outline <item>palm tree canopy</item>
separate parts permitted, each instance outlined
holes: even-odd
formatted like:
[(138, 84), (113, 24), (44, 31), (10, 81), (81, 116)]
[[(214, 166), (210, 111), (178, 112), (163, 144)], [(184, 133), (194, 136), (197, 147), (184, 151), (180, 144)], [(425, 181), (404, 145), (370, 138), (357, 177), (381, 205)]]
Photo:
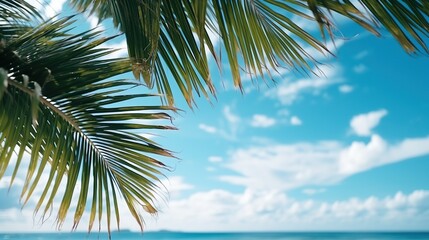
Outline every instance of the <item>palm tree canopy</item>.
[[(211, 54), (219, 63), (221, 55), (215, 51), (213, 39), (209, 36), (214, 34), (220, 36), (222, 46), (226, 53), (231, 70), (234, 86), (241, 88), (240, 72), (244, 71), (250, 75), (269, 76), (269, 70), (285, 67), (310, 71), (315, 62), (302, 46), (308, 45), (320, 52), (329, 52), (323, 42), (292, 21), (295, 15), (315, 21), (319, 25), (321, 36), (329, 35), (333, 38), (332, 34), (336, 27), (333, 19), (335, 15), (343, 15), (379, 37), (383, 27), (394, 36), (408, 53), (429, 52), (426, 39), (429, 32), (429, 3), (425, 0), (361, 0), (357, 1), (341, 0), (185, 0), (178, 1), (160, 0), (133, 0), (129, 1), (115, 0), (72, 0), (73, 5), (80, 9), (96, 14), (100, 19), (112, 18), (115, 25), (126, 34), (129, 55), (132, 62), (132, 71), (137, 79), (143, 78), (148, 87), (156, 86), (159, 92), (163, 94), (170, 105), (175, 104), (170, 82), (175, 82), (191, 107), (194, 93), (207, 97), (216, 93), (210, 75), (207, 55)], [(167, 73), (171, 73), (174, 79), (167, 79)]]
[[(111, 78), (128, 71), (130, 64), (129, 59), (110, 59), (106, 57), (114, 50), (99, 47), (112, 37), (102, 37), (100, 32), (92, 30), (76, 34), (70, 32), (75, 18), (70, 17), (42, 22), (36, 26), (27, 24), (38, 15), (31, 6), (22, 1), (0, 0), (0, 178), (4, 176), (7, 170), (11, 167), (11, 186), (18, 175), (18, 169), (24, 168), (28, 164), (21, 196), (24, 206), (36, 190), (43, 186), (41, 194), (37, 194), (35, 212), (40, 213), (42, 219), (49, 215), (54, 207), (54, 200), (61, 199), (56, 218), (59, 228), (63, 223), (69, 211), (74, 210), (73, 220), (75, 229), (85, 211), (90, 211), (89, 231), (97, 218), (101, 225), (102, 215), (106, 219), (109, 232), (112, 219), (116, 219), (118, 226), (120, 219), (119, 205), (121, 197), (139, 224), (143, 226), (142, 210), (146, 210), (151, 213), (156, 213), (155, 200), (162, 193), (158, 184), (162, 171), (168, 167), (156, 158), (161, 156), (172, 157), (171, 152), (163, 148), (152, 140), (136, 133), (137, 130), (158, 130), (175, 128), (164, 124), (156, 125), (152, 120), (170, 120), (169, 112), (175, 111), (173, 107), (154, 105), (133, 105), (129, 103), (134, 99), (151, 99), (155, 95), (131, 93), (128, 89), (136, 87), (137, 82)], [(24, 159), (27, 151), (29, 156), (28, 163)], [(65, 188), (64, 193), (59, 190), (61, 186)], [(76, 201), (76, 207), (72, 207), (72, 201)]]

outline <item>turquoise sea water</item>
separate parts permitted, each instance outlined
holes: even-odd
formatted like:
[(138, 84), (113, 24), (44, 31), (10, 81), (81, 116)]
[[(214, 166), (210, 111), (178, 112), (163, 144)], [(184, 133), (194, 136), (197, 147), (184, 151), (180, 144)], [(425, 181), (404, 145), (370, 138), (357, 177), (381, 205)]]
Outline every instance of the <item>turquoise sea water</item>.
[[(111, 239), (126, 240), (134, 239), (155, 240), (218, 240), (304, 240), (388, 240), (400, 240), (425, 239), (429, 240), (429, 232), (298, 232), (276, 233), (193, 233), (171, 232), (147, 232), (143, 233), (129, 232), (114, 232)], [(24, 233), (0, 233), (0, 240), (11, 239), (19, 239), (52, 240), (56, 239), (60, 240), (101, 239), (108, 239), (108, 233), (103, 233), (95, 234), (93, 233), (89, 235), (85, 233)]]

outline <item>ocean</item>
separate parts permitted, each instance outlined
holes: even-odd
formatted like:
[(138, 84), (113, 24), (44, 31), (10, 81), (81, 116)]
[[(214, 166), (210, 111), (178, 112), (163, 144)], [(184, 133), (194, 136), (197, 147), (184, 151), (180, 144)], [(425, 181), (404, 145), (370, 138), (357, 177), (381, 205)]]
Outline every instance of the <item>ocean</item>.
[[(254, 233), (250, 232), (236, 233), (196, 233), (174, 232), (165, 231), (157, 232), (147, 232), (141, 233), (125, 231), (113, 232), (111, 236), (111, 240), (129, 240), (133, 239), (156, 240), (229, 240), (402, 240), (425, 239), (429, 240), (429, 232), (262, 232)], [(81, 232), (74, 232), (72, 233), (0, 233), (0, 240), (28, 239), (31, 240), (77, 240), (108, 239), (108, 233), (93, 233), (89, 234)]]

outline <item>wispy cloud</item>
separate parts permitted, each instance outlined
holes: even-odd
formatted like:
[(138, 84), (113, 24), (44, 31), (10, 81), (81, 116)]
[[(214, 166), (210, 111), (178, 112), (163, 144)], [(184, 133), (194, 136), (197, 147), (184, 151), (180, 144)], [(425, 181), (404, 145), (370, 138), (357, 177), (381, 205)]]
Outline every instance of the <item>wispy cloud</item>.
[(320, 67), (320, 69), (323, 73), (323, 76), (315, 76), (313, 75), (307, 78), (297, 79), (299, 80), (294, 81), (290, 79), (286, 79), (282, 80), (276, 88), (268, 90), (264, 95), (269, 98), (274, 98), (278, 100), (281, 104), (286, 105), (290, 105), (299, 99), (302, 95), (306, 94), (310, 94), (314, 95), (318, 93), (325, 88), (333, 84), (337, 84), (342, 81), (340, 74), (342, 68), (338, 65), (334, 65), (330, 67), (325, 65)]
[(208, 161), (214, 163), (218, 163), (223, 161), (223, 158), (219, 156), (210, 156), (208, 159)]
[(125, 39), (124, 39), (119, 42), (115, 43), (109, 42), (102, 44), (101, 47), (106, 48), (112, 49), (116, 49), (116, 51), (108, 55), (109, 58), (116, 58), (127, 57), (128, 55), (127, 44)]
[(254, 116), (253, 114), (250, 124), (252, 127), (261, 128), (265, 128), (270, 127), (276, 124), (276, 120), (275, 119), (262, 114), (255, 114)]
[(186, 182), (182, 176), (173, 176), (166, 179), (162, 180), (162, 185), (165, 186), (166, 189), (171, 198), (175, 198), (180, 196), (183, 191), (190, 190), (194, 188), (194, 186)]
[[(315, 31), (319, 31), (319, 26), (317, 22), (313, 20), (310, 20), (306, 18), (302, 17), (298, 15), (294, 15), (292, 18), (292, 21), (297, 25), (306, 31), (311, 32)], [(304, 12), (310, 16), (312, 15), (311, 11), (308, 10)]]
[(340, 39), (336, 39), (335, 42), (329, 41), (325, 44), (326, 48), (330, 51), (329, 52), (325, 51), (320, 52), (313, 47), (309, 46), (304, 47), (304, 50), (311, 56), (316, 60), (320, 62), (325, 62), (331, 58), (333, 56), (328, 52), (335, 53), (342, 47), (343, 47), (346, 42), (345, 40)]
[(359, 64), (355, 66), (354, 65), (353, 70), (354, 72), (359, 74), (364, 73), (367, 69), (367, 67), (363, 64)]
[(208, 133), (216, 135), (226, 140), (231, 141), (235, 141), (237, 137), (238, 130), (239, 130), (242, 119), (238, 115), (233, 112), (233, 108), (231, 106), (227, 105), (222, 110), (222, 117), (219, 122), (221, 123), (215, 126), (202, 123), (198, 124), (198, 128)]
[(369, 55), (369, 52), (367, 50), (363, 50), (365, 51), (362, 51), (355, 55), (354, 57), (356, 60), (360, 60), (364, 58)]
[[(0, 180), (0, 189), (5, 188), (9, 188), (11, 181), (11, 176), (3, 176)], [(24, 184), (24, 180), (18, 177), (19, 178), (15, 178), (13, 184), (14, 187), (22, 187)]]
[(213, 126), (205, 124), (200, 124), (199, 123), (198, 128), (208, 133), (213, 134), (217, 132), (217, 128)]
[[(336, 71), (340, 71), (339, 66), (337, 65), (333, 65), (329, 66), (320, 64), (318, 68), (316, 67), (309, 72), (310, 77), (306, 78), (292, 81), (291, 74), (292, 68), (288, 66), (284, 67), (279, 67), (275, 70), (273, 67), (269, 66), (263, 69), (263, 74), (277, 80), (280, 84), (275, 86), (276, 88), (282, 85), (285, 86), (293, 84), (296, 82), (301, 81), (298, 85), (301, 84), (305, 85), (304, 88), (309, 87), (309, 82), (304, 83), (303, 80), (310, 79), (316, 85), (320, 84), (324, 81), (317, 81), (317, 79), (326, 79), (332, 77), (331, 74), (334, 67)], [(329, 52), (324, 50), (321, 52), (314, 48), (314, 47), (303, 44), (303, 48), (306, 53), (321, 64), (321, 62), (325, 63), (330, 61), (334, 57), (328, 52), (334, 53), (340, 49), (345, 43), (345, 41), (341, 39), (337, 39), (335, 43), (331, 41), (327, 42), (325, 45)], [(252, 79), (257, 79), (257, 76), (245, 73), (241, 76), (244, 84), (246, 93), (250, 92), (255, 89), (259, 89), (258, 85), (254, 86), (254, 81), (249, 81)], [(304, 20), (302, 20), (302, 23), (307, 22)], [(317, 77), (314, 73), (318, 73)], [(317, 22), (315, 26), (317, 27)], [(296, 87), (296, 85), (291, 87)]]
[(320, 188), (316, 189), (312, 188), (307, 188), (302, 191), (302, 192), (307, 195), (313, 195), (325, 192), (327, 190), (324, 188)]
[(226, 121), (226, 126), (219, 132), (221, 136), (227, 140), (232, 140), (232, 141), (236, 140), (239, 128), (242, 121), (240, 117), (236, 114), (233, 112), (233, 108), (228, 105), (223, 108), (223, 116)]
[(223, 109), (223, 114), (225, 118), (228, 122), (229, 124), (234, 125), (238, 124), (241, 120), (240, 117), (232, 112), (232, 108), (229, 106), (225, 106)]
[(352, 92), (355, 89), (350, 85), (344, 84), (340, 86), (339, 86), (338, 90), (342, 93), (344, 93), (344, 94)]

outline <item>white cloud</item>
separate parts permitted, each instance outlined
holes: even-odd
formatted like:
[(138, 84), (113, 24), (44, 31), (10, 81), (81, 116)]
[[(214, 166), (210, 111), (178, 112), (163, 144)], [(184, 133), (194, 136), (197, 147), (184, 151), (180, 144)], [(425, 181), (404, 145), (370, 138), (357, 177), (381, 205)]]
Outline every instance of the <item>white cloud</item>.
[[(244, 92), (247, 93), (251, 92), (251, 91), (256, 89), (260, 89), (257, 81), (261, 76), (259, 72), (258, 73), (250, 72), (243, 72), (240, 77), (242, 82), (245, 87), (244, 88)], [(276, 66), (276, 69), (272, 66), (268, 65), (269, 66), (265, 66), (262, 70), (262, 73), (264, 77), (269, 77), (266, 79), (277, 78), (281, 77), (288, 73), (290, 73), (290, 68)], [(268, 83), (265, 80), (264, 83)]]
[(324, 188), (320, 188), (316, 189), (312, 188), (307, 188), (302, 191), (302, 192), (307, 195), (313, 195), (325, 192), (327, 190)]
[(296, 116), (292, 116), (290, 120), (290, 123), (295, 126), (303, 125), (302, 124), (302, 123), (301, 119)]
[(429, 190), (417, 190), (407, 194), (398, 192), (390, 196), (379, 197), (371, 196), (364, 198), (353, 198), (337, 201), (298, 200), (288, 197), (285, 193), (276, 191), (254, 191), (247, 189), (243, 192), (235, 193), (218, 189), (208, 191), (195, 193), (188, 197), (179, 200), (171, 201), (169, 209), (164, 211), (154, 223), (150, 222), (147, 229), (154, 230), (163, 229), (187, 231), (267, 231), (308, 230), (398, 230), (398, 226), (407, 229), (427, 229), (427, 222), (429, 218)]
[(337, 174), (335, 174), (337, 166), (336, 160), (342, 148), (338, 142), (319, 142), (314, 144), (310, 143), (278, 144), (238, 149), (230, 153), (230, 161), (224, 165), (238, 174), (234, 175), (226, 175), (220, 176), (220, 180), (233, 184), (240, 185), (254, 189), (272, 189), (285, 190), (313, 184), (325, 184), (337, 182), (342, 178)]
[(361, 64), (358, 65), (354, 67), (353, 66), (353, 70), (354, 72), (359, 74), (364, 72), (368, 69), (367, 68), (365, 65)]
[[(33, 211), (29, 210), (28, 207), (21, 210), (20, 208), (16, 208), (0, 209), (0, 232), (30, 232), (40, 230), (52, 231), (52, 225), (46, 226), (49, 224), (42, 225), (38, 222), (35, 223), (34, 220)], [(35, 225), (35, 224), (37, 224), (37, 229)]]
[(223, 158), (219, 156), (210, 156), (208, 159), (208, 161), (214, 163), (218, 163), (223, 161)]
[(213, 134), (217, 132), (217, 129), (215, 127), (208, 125), (204, 124), (200, 124), (198, 125), (199, 129), (200, 129), (208, 133), (209, 133)]
[[(11, 176), (3, 176), (0, 180), (0, 189), (5, 188), (9, 188), (11, 180)], [(24, 180), (18, 177), (17, 176), (14, 180), (13, 185), (11, 185), (16, 187), (18, 186), (21, 187), (24, 185)]]
[[(299, 15), (295, 15), (292, 17), (292, 21), (297, 25), (303, 29), (308, 32), (316, 31), (319, 30), (319, 26), (317, 22), (300, 16)], [(307, 14), (311, 15), (312, 14), (311, 11), (307, 11)]]
[(99, 21), (99, 18), (97, 16), (93, 15), (88, 15), (90, 16), (86, 16), (87, 20), (90, 25), (91, 28), (96, 28), (99, 24), (98, 25)]
[[(273, 79), (282, 79), (278, 81), (276, 80), (275, 89), (269, 89), (265, 92), (265, 96), (271, 98), (278, 98), (282, 104), (287, 105), (293, 104), (299, 95), (305, 92), (309, 92), (316, 94), (322, 89), (332, 84), (342, 81), (339, 74), (341, 70), (339, 65), (331, 65), (331, 68), (326, 64), (317, 64), (318, 68), (314, 68), (308, 71), (309, 76), (296, 80), (296, 78), (291, 78), (289, 73), (293, 72), (290, 66), (283, 64), (281, 68), (277, 66), (275, 70), (272, 66), (266, 66), (262, 71), (264, 76), (268, 76)], [(329, 52), (322, 49), (321, 52), (311, 46), (303, 44), (303, 48), (306, 53), (319, 63), (325, 63), (330, 61), (334, 56), (328, 52), (335, 53), (345, 44), (346, 41), (336, 38), (335, 43), (329, 40), (325, 45)], [(242, 73), (241, 77), (244, 84), (244, 92), (248, 93), (256, 89), (259, 90), (259, 86), (254, 84), (260, 75), (257, 74)], [(297, 17), (298, 24), (307, 25), (306, 21)], [(335, 70), (335, 78), (331, 75)], [(318, 26), (316, 22), (316, 27)]]
[(43, 4), (44, 0), (26, 0), (27, 4), (28, 3), (34, 7), (38, 10), (39, 10), (39, 11), (43, 9)]
[(231, 107), (226, 105), (223, 109), (223, 118), (221, 122), (220, 126), (217, 127), (205, 124), (199, 124), (198, 127), (202, 130), (211, 134), (214, 134), (223, 138), (229, 141), (235, 141), (237, 138), (237, 133), (240, 127), (241, 119), (238, 115), (234, 114)]
[(260, 145), (265, 145), (274, 144), (276, 143), (273, 139), (265, 137), (255, 136), (253, 137), (251, 137), (250, 140), (253, 144)]
[(363, 51), (358, 53), (354, 58), (357, 60), (359, 60), (364, 58), (370, 53), (366, 50)]
[(378, 135), (372, 135), (370, 142), (366, 144), (362, 142), (354, 142), (347, 148), (341, 151), (339, 159), (339, 167), (340, 173), (349, 175), (386, 164), (408, 159), (429, 154), (429, 137), (406, 139), (396, 144), (389, 144)]
[(66, 0), (51, 0), (50, 4), (45, 7), (44, 10), (44, 14), (47, 18), (51, 18), (60, 13), (61, 13), (65, 3), (68, 1)]
[(222, 127), (222, 130), (219, 131), (220, 136), (227, 140), (231, 141), (235, 141), (237, 138), (237, 134), (240, 127), (241, 119), (238, 115), (234, 114), (231, 106), (225, 106), (223, 109), (223, 116), (226, 121), (227, 126)]
[[(258, 180), (265, 183), (261, 188), (248, 187), (242, 192), (232, 192), (224, 190), (214, 189), (202, 192), (197, 192), (185, 197), (180, 197), (184, 191), (195, 189), (193, 185), (186, 183), (183, 177), (175, 176), (163, 181), (170, 193), (171, 199), (166, 208), (162, 209), (156, 219), (149, 217), (145, 219), (148, 224), (144, 229), (151, 230), (165, 229), (187, 231), (200, 231), (297, 230), (384, 230), (389, 229), (398, 231), (398, 226), (407, 229), (426, 229), (429, 218), (429, 190), (417, 190), (407, 194), (398, 192), (390, 196), (380, 197), (372, 196), (363, 199), (355, 198), (328, 202), (309, 199), (303, 200), (297, 200), (289, 197), (281, 190), (285, 188), (281, 185), (288, 184), (286, 180), (279, 185), (273, 184), (271, 179), (295, 172), (296, 179), (318, 184), (319, 179), (323, 185), (326, 181), (335, 182), (339, 177), (335, 169), (340, 169), (330, 160), (342, 149), (347, 149), (334, 142), (321, 142), (312, 145), (303, 143), (294, 145), (286, 145), (275, 148), (264, 147), (257, 149), (248, 149), (252, 155), (260, 154), (251, 158), (243, 159), (259, 171)], [(0, 209), (0, 231), (53, 231), (55, 216), (51, 216), (48, 222), (41, 226), (37, 218), (35, 223), (32, 208), (35, 202), (31, 202), (24, 210), (18, 208)], [(406, 157), (410, 157), (429, 153), (429, 137), (418, 139), (407, 139), (395, 145), (387, 145), (385, 153), (379, 153), (388, 156), (393, 161)], [(138, 230), (138, 226), (126, 208), (126, 204), (120, 203), (122, 229)], [(85, 230), (88, 219), (89, 213), (85, 213), (78, 230)], [(68, 231), (72, 225), (73, 213), (64, 225), (63, 230)], [(323, 193), (323, 189), (305, 189), (306, 194)], [(272, 168), (271, 177), (266, 178), (266, 168)], [(57, 212), (58, 202), (54, 203), (53, 213)], [(254, 163), (257, 157), (261, 158), (260, 163)], [(315, 181), (307, 181), (313, 177), (317, 177)], [(334, 175), (334, 178), (325, 177), (330, 174)], [(287, 161), (291, 156), (294, 161)], [(286, 154), (280, 159), (280, 154)], [(290, 172), (283, 170), (290, 168)]]
[(65, 3), (66, 5), (67, 0), (51, 0), (48, 5), (47, 1), (48, 2), (47, 0), (27, 0), (25, 1), (35, 7), (45, 20), (53, 17), (56, 15), (61, 13)]
[(173, 176), (163, 180), (162, 181), (162, 185), (165, 186), (165, 187), (168, 192), (170, 196), (170, 197), (174, 198), (180, 196), (180, 194), (184, 191), (189, 190), (194, 188), (194, 186), (190, 184), (185, 182), (183, 177), (181, 176)]
[[(60, 195), (65, 191), (65, 181), (63, 181), (58, 188), (57, 195), (54, 199), (50, 208), (44, 217), (43, 215), (44, 205), (36, 215), (34, 209), (45, 187), (43, 184), (38, 184), (35, 189), (26, 205), (21, 208), (16, 208), (16, 207), (5, 209), (0, 209), (0, 232), (33, 232), (38, 231), (47, 232), (54, 231), (58, 227), (56, 219), (61, 200), (62, 200)], [(69, 211), (72, 214), (69, 214), (65, 221), (64, 226), (69, 227), (67, 230), (71, 229), (73, 219), (72, 217), (77, 205), (77, 201), (80, 193), (80, 183), (78, 182), (75, 187)], [(46, 183), (49, 177), (49, 171), (45, 170), (41, 176), (40, 183)], [(82, 219), (83, 222), (88, 222), (89, 213), (86, 213)], [(19, 187), (17, 189), (13, 188), (11, 189), (15, 194), (21, 191)], [(92, 192), (92, 186), (91, 183), (88, 192)], [(18, 199), (15, 199), (16, 203), (20, 203)], [(23, 172), (18, 172), (19, 176)]]
[(228, 122), (229, 124), (233, 125), (238, 124), (241, 120), (239, 116), (235, 115), (232, 111), (230, 106), (225, 106), (223, 110), (223, 113), (225, 118)]
[(340, 154), (340, 172), (346, 174), (351, 174), (365, 170), (377, 164), (382, 164), (381, 158), (387, 151), (388, 145), (381, 137), (377, 135), (373, 135), (368, 145), (363, 142), (354, 142), (347, 148), (343, 150)]
[[(62, 199), (61, 195), (64, 191), (66, 187), (66, 176), (58, 187), (57, 195), (54, 199), (52, 205), (48, 210), (46, 216), (42, 219), (43, 206), (37, 214), (34, 213), (34, 209), (45, 187), (43, 184), (38, 184), (34, 190), (30, 199), (23, 209), (14, 207), (8, 208), (4, 206), (0, 207), (0, 232), (52, 232), (58, 230), (63, 230), (69, 232), (73, 226), (74, 216), (74, 212), (77, 206), (81, 185), (79, 179), (74, 188), (69, 212), (62, 227), (57, 226), (57, 215)], [(170, 198), (174, 199), (181, 196), (183, 192), (194, 188), (194, 186), (185, 182), (184, 178), (180, 176), (175, 176), (162, 180), (162, 184), (167, 188)], [(139, 230), (138, 225), (130, 213), (123, 199), (119, 198), (118, 204), (121, 215), (121, 221), (120, 223), (121, 229), (128, 229)], [(23, 181), (26, 175), (26, 167), (29, 163), (30, 159), (29, 154), (25, 154), (21, 164), (24, 168), (19, 170), (13, 186), (10, 191), (10, 195), (15, 196), (20, 194)], [(89, 220), (90, 213), (88, 209), (82, 217), (81, 222), (76, 231), (86, 231)], [(0, 190), (4, 187), (8, 187), (10, 182), (9, 169), (0, 181)], [(165, 193), (161, 184), (159, 194), (155, 197), (159, 200), (154, 204), (158, 205), (165, 204), (167, 199), (162, 197)], [(42, 174), (39, 183), (45, 183), (48, 181), (50, 170), (50, 165), (48, 165)], [(88, 192), (88, 201), (90, 205), (93, 184), (92, 180), (90, 180)], [(105, 223), (105, 215), (104, 213), (101, 231), (107, 231)], [(112, 229), (114, 230), (116, 225), (114, 216), (112, 216)], [(93, 232), (97, 232), (97, 219), (94, 225)], [(146, 219), (150, 218), (149, 214), (142, 212)], [(0, 202), (4, 202), (6, 197), (0, 196)], [(19, 198), (15, 199), (17, 204), (19, 203)], [(17, 161), (13, 157), (11, 161)], [(57, 229), (56, 227), (61, 227), (61, 229)]]
[(270, 127), (276, 124), (276, 120), (265, 115), (259, 114), (254, 114), (251, 121), (251, 126), (259, 128), (265, 128)]
[(329, 67), (325, 65), (320, 67), (320, 70), (323, 72), (324, 76), (315, 76), (313, 75), (307, 78), (300, 79), (296, 81), (291, 81), (287, 79), (282, 80), (277, 87), (266, 92), (264, 96), (271, 98), (275, 98), (279, 100), (281, 104), (286, 105), (290, 105), (294, 103), (301, 95), (310, 93), (314, 95), (319, 93), (323, 89), (331, 85), (336, 84), (342, 81), (339, 73), (341, 70), (340, 66), (336, 65)]
[[(286, 77), (284, 76), (292, 72), (290, 66), (286, 66), (286, 67), (282, 65), (283, 67), (276, 66), (276, 70), (271, 66), (267, 66), (262, 70), (264, 75), (274, 78)], [(319, 51), (311, 46), (307, 45), (303, 48), (306, 53), (314, 59), (319, 62), (325, 62), (332, 56), (329, 52), (322, 49), (322, 52)], [(332, 53), (334, 53), (344, 45), (345, 41), (341, 39), (337, 39), (334, 44), (331, 40), (325, 44), (326, 48)], [(318, 69), (314, 69), (308, 74), (312, 74), (311, 79), (319, 78), (318, 76), (314, 76), (313, 72), (314, 73), (318, 72), (323, 76), (325, 71), (327, 71), (327, 65), (320, 65)], [(241, 76), (243, 82), (249, 83), (251, 79), (256, 79), (259, 75), (255, 74), (243, 73)], [(306, 21), (306, 19), (300, 17), (296, 17), (297, 24), (302, 24), (304, 28), (310, 27), (311, 23)], [(254, 88), (253, 84), (252, 87), (245, 88), (245, 92), (249, 92)], [(317, 23), (312, 26), (318, 27)], [(258, 88), (258, 86), (255, 87)]]
[(116, 49), (116, 51), (108, 55), (109, 58), (118, 58), (127, 57), (128, 55), (127, 44), (125, 39), (123, 39), (123, 40), (117, 43), (113, 43), (109, 42), (103, 44), (99, 47), (113, 49)]
[[(221, 39), (219, 33), (218, 34), (219, 30), (218, 29), (214, 29), (207, 27), (206, 26), (206, 30), (208, 34), (209, 38), (210, 39), (212, 43), (214, 48), (216, 48), (218, 45)], [(207, 46), (206, 45), (206, 50), (208, 54), (209, 52), (209, 50)]]
[(338, 87), (340, 88), (338, 88), (341, 93), (349, 93), (353, 91), (353, 87), (349, 85), (345, 84), (340, 86)]
[[(310, 46), (308, 46), (304, 47), (304, 49), (307, 53), (315, 59), (320, 62), (324, 62), (329, 58), (327, 57), (332, 57), (332, 55), (328, 53), (328, 52), (324, 50), (321, 52)], [(332, 53), (334, 53), (338, 51), (346, 42), (345, 40), (340, 39), (336, 39), (335, 42), (329, 41), (325, 44), (326, 48)], [(323, 64), (322, 67), (324, 66)]]
[(358, 115), (353, 117), (350, 123), (352, 130), (356, 135), (361, 136), (370, 136), (372, 132), (372, 129), (376, 127), (379, 123), (381, 119), (382, 118), (388, 114), (388, 111), (384, 109), (380, 109), (380, 110), (370, 112), (363, 114)]
[(237, 174), (219, 176), (220, 180), (233, 184), (253, 189), (267, 189), (288, 190), (306, 186), (321, 186), (334, 184), (352, 175), (372, 168), (429, 154), (429, 137), (405, 139), (395, 144), (389, 143), (377, 135), (373, 135), (368, 143), (356, 141), (347, 146), (335, 141), (325, 141), (313, 143), (275, 144), (238, 149), (230, 153), (229, 161), (224, 166), (232, 170)]
[(85, 16), (87, 21), (89, 24), (91, 29), (97, 28), (98, 30), (105, 31), (105, 27), (101, 24), (99, 18), (94, 14), (88, 15), (86, 14)]

